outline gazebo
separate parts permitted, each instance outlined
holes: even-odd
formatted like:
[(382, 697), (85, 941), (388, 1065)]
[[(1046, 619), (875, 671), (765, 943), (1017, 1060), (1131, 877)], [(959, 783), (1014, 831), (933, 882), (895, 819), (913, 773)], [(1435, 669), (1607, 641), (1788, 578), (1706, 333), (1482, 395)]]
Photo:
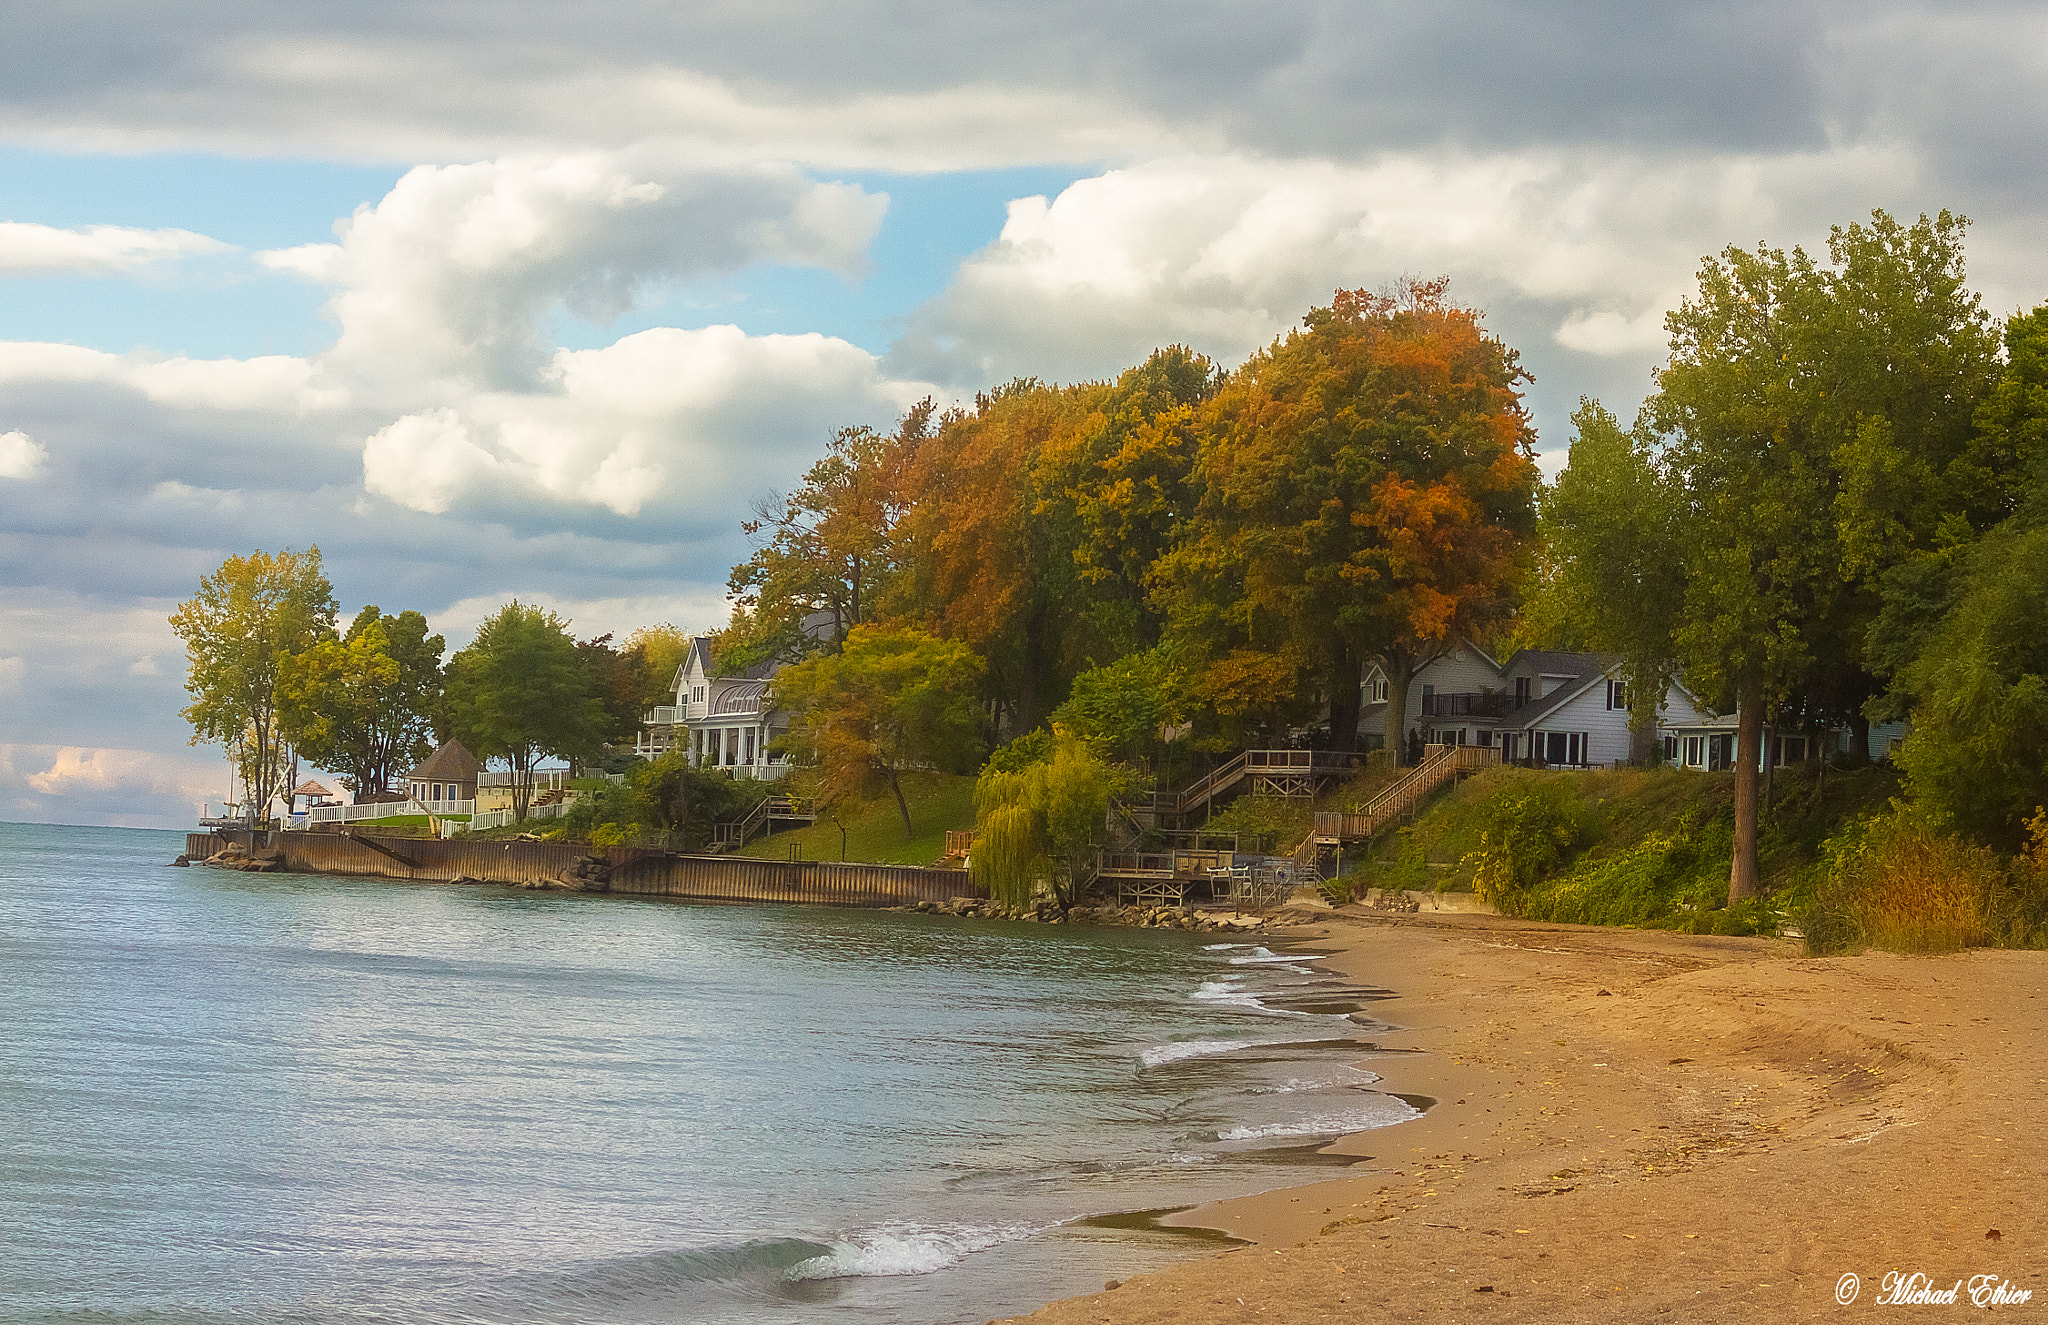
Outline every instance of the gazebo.
[(463, 814), (472, 813), (479, 775), (484, 766), (458, 741), (450, 738), (409, 774), (410, 793), (413, 800), (433, 813)]

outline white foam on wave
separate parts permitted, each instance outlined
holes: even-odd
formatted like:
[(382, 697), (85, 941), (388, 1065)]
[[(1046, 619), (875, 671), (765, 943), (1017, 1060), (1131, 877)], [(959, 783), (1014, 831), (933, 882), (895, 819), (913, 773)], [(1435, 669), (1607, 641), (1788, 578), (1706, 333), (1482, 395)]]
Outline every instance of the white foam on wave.
[(791, 1281), (852, 1277), (884, 1277), (928, 1274), (958, 1263), (969, 1255), (1004, 1243), (1025, 1239), (1052, 1226), (1017, 1224), (977, 1226), (963, 1225), (930, 1225), (896, 1221), (829, 1243), (830, 1252), (792, 1265), (785, 1275)]
[(1246, 1040), (1191, 1040), (1151, 1046), (1140, 1052), (1140, 1060), (1145, 1066), (1154, 1067), (1184, 1059), (1230, 1053), (1254, 1046), (1258, 1041)]
[(1369, 1109), (1358, 1109), (1254, 1126), (1241, 1126), (1222, 1130), (1217, 1133), (1218, 1141), (1239, 1141), (1298, 1136), (1303, 1137), (1346, 1134), (1389, 1125), (1422, 1116), (1420, 1112), (1403, 1101), (1390, 1097), (1381, 1097), (1385, 1103)]
[(1269, 1007), (1255, 993), (1232, 981), (1208, 981), (1201, 984), (1191, 997), (1200, 1002), (1237, 1007), (1271, 1016), (1300, 1017), (1310, 1015), (1293, 1010)]
[(1259, 947), (1255, 944), (1245, 943), (1217, 943), (1203, 946), (1203, 951), (1213, 952), (1250, 949)]
[(1265, 965), (1315, 961), (1324, 959), (1325, 954), (1276, 954), (1262, 946), (1255, 946), (1249, 954), (1228, 958), (1231, 965)]
[(1341, 1075), (1310, 1078), (1290, 1078), (1284, 1082), (1250, 1088), (1248, 1093), (1272, 1095), (1355, 1087), (1372, 1084), (1381, 1080), (1381, 1075), (1365, 1069), (1345, 1068)]

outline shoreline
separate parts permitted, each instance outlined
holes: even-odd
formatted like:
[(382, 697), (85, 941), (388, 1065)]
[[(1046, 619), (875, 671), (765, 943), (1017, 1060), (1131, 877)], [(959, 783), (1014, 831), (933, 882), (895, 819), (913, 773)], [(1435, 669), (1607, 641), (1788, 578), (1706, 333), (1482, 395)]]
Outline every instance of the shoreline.
[(2037, 1197), (2048, 1159), (2048, 953), (1977, 950), (1941, 957), (1806, 957), (1797, 943), (1534, 923), (1479, 915), (1391, 915), (1348, 908), (1274, 925), (1266, 941), (1325, 950), (1324, 969), (1394, 993), (1374, 1011), (1397, 1028), (1376, 1038), (1391, 1049), (1423, 1050), (1363, 1059), (1385, 1093), (1433, 1098), (1423, 1117), (1338, 1138), (1322, 1150), (1360, 1160), (1338, 1176), (1194, 1207), (1163, 1218), (1164, 1225), (1214, 1230), (1248, 1244), (1012, 1319), (1062, 1323), (1355, 1319), (1370, 1309), (1408, 1319), (1629, 1321), (1668, 1312), (1685, 1320), (1815, 1319), (1839, 1311), (1836, 1290), (1853, 1273), (1866, 1306), (1883, 1295), (1885, 1274), (1920, 1275), (1967, 1307), (1973, 1285), (2032, 1295), (2011, 1309), (2048, 1312), (2048, 1210)]

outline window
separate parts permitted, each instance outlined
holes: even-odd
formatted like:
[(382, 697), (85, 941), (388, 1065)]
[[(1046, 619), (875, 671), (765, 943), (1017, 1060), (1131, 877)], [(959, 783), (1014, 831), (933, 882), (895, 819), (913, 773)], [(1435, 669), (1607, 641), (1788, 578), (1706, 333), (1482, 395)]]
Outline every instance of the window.
[(1664, 759), (1668, 762), (1677, 760), (1679, 752), (1679, 738), (1674, 735), (1664, 735), (1663, 740)]
[(1435, 711), (1434, 697), (1435, 691), (1431, 684), (1422, 686), (1421, 713), (1425, 715), (1433, 715)]
[(1703, 763), (1703, 738), (1696, 736), (1690, 736), (1683, 739), (1683, 766), (1692, 768), (1702, 767)]
[(1733, 767), (1735, 738), (1732, 733), (1711, 734), (1707, 739), (1707, 767), (1709, 771), (1720, 771)]
[(1500, 742), (1503, 760), (1512, 760), (1516, 758), (1519, 744), (1519, 734), (1510, 732), (1500, 734)]
[(1494, 734), (1491, 729), (1479, 729), (1475, 734), (1474, 744), (1482, 748), (1492, 747)]
[(432, 783), (429, 788), (429, 799), (433, 802), (439, 802), (442, 798), (442, 784), (438, 783)]
[(744, 763), (751, 765), (755, 763), (755, 749), (756, 729), (750, 727), (745, 730), (745, 754)]
[(703, 703), (705, 699), (706, 687), (702, 686), (695, 686), (691, 692), (691, 701), (699, 704)]
[(1519, 707), (1528, 704), (1531, 698), (1532, 680), (1527, 676), (1515, 678), (1515, 705)]
[(1607, 710), (1627, 710), (1630, 704), (1627, 683), (1619, 680), (1611, 680), (1606, 683)]

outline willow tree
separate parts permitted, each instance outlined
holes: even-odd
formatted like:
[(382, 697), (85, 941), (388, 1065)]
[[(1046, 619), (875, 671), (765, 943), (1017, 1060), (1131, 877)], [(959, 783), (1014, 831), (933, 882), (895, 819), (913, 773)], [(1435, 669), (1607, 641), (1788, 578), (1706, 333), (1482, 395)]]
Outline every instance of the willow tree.
[(1097, 755), (1084, 740), (1062, 730), (1045, 759), (1008, 769), (993, 760), (981, 773), (975, 789), (976, 837), (971, 856), (972, 877), (995, 898), (1008, 905), (1021, 906), (1032, 902), (1037, 880), (1046, 879), (1063, 909), (1077, 902), (1080, 882), (1106, 820), (1110, 799), (1125, 782), (1126, 774)]
[(228, 558), (169, 619), (172, 629), (186, 644), (189, 665), (186, 686), (194, 701), (182, 713), (194, 729), (191, 743), (218, 742), (225, 745), (244, 789), (245, 810), (252, 823), (267, 815), (271, 800), (287, 789), (291, 757), (280, 708), (280, 681), (290, 658), (333, 636), (337, 604), (316, 546), (302, 553), (287, 549), (274, 555), (261, 552)]

